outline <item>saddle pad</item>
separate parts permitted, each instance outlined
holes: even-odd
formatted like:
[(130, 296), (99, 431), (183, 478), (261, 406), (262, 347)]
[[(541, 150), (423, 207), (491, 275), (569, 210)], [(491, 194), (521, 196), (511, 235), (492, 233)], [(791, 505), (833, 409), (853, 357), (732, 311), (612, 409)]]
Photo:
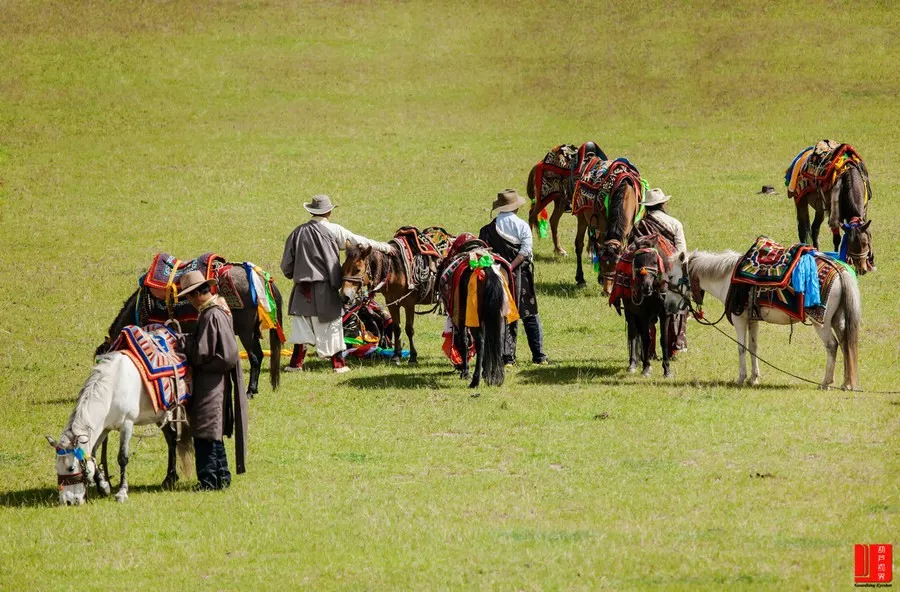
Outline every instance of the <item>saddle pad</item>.
[(559, 145), (550, 150), (540, 162), (535, 165), (535, 172), (533, 181), (534, 199), (540, 212), (544, 210), (553, 200), (558, 193), (568, 197), (571, 193), (572, 178), (578, 165), (578, 149), (573, 145)]
[(153, 324), (142, 328), (134, 325), (126, 326), (121, 332), (112, 349), (126, 354), (135, 364), (149, 393), (155, 411), (167, 410), (190, 399), (190, 378), (189, 369), (185, 356), (177, 351), (177, 339), (173, 331), (164, 325)]
[(753, 245), (741, 259), (736, 266), (732, 276), (732, 284), (744, 284), (761, 287), (774, 288), (783, 288), (787, 286), (792, 272), (802, 255), (812, 250), (812, 247), (799, 243), (786, 247), (764, 236), (759, 236)]
[[(863, 179), (865, 187), (864, 203), (871, 199), (871, 189), (866, 165), (855, 149), (850, 144), (842, 144), (829, 140), (821, 140), (815, 146), (804, 149), (792, 162), (786, 171), (785, 182), (788, 189), (788, 196), (798, 201), (814, 192), (829, 193), (838, 178), (846, 172), (850, 166), (858, 169)], [(823, 200), (823, 207), (828, 210), (830, 206), (828, 198)]]
[[(412, 253), (441, 258), (442, 254), (432, 242), (429, 236), (425, 233), (420, 231), (415, 227), (402, 227), (394, 234), (394, 241), (406, 243)], [(431, 227), (430, 231), (437, 227)]]
[(155, 256), (148, 271), (141, 279), (141, 285), (154, 292), (157, 298), (165, 298), (165, 292), (170, 283), (177, 285), (178, 281), (183, 274), (192, 271), (201, 271), (207, 279), (215, 277), (215, 270), (225, 264), (225, 259), (213, 253), (206, 253), (192, 260), (184, 261), (166, 253), (161, 252)]
[[(232, 275), (235, 270), (235, 266), (230, 264), (219, 269), (217, 275), (217, 282), (216, 291), (226, 302), (231, 310), (240, 310), (244, 308), (244, 303), (234, 284)], [(241, 265), (240, 270), (245, 270)]]
[[(609, 200), (621, 183), (628, 183), (632, 185), (639, 195), (643, 194), (642, 185), (639, 170), (625, 158), (620, 158), (613, 160), (603, 160), (594, 156), (585, 167), (580, 179), (576, 183), (572, 203), (572, 215), (578, 215), (585, 211), (597, 209), (605, 218), (610, 210)], [(640, 211), (644, 210), (642, 205)]]

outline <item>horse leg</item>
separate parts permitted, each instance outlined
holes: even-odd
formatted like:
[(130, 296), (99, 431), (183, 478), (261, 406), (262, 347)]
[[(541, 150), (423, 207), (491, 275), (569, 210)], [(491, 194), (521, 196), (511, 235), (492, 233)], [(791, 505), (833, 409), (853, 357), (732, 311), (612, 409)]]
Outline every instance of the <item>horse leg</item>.
[(414, 335), (415, 305), (409, 305), (405, 307), (406, 330), (406, 334), (409, 340), (409, 354), (408, 365), (417, 365), (417, 353), (414, 344)]
[(97, 447), (101, 448), (101, 462), (95, 466), (95, 472), (94, 479), (100, 496), (105, 497), (109, 496), (111, 492), (111, 487), (109, 483), (106, 463), (107, 453), (107, 441), (109, 430), (104, 430), (94, 447), (92, 454), (96, 460)]
[(560, 196), (554, 202), (554, 208), (549, 220), (554, 246), (554, 250), (557, 255), (565, 257), (568, 253), (561, 246), (559, 238), (559, 223), (563, 213), (565, 212), (564, 206), (565, 196)]
[(247, 353), (250, 366), (250, 374), (247, 389), (247, 394), (248, 398), (253, 398), (258, 392), (258, 384), (261, 367), (264, 356), (262, 348), (258, 339), (252, 332), (248, 333), (242, 331), (238, 336), (244, 348)]
[(815, 210), (814, 218), (812, 224), (811, 231), (813, 246), (817, 249), (819, 248), (818, 239), (820, 228), (822, 223), (824, 219), (824, 211), (819, 210)]
[[(825, 375), (821, 384), (821, 389), (828, 389), (834, 380), (834, 373), (836, 362), (836, 358), (839, 342), (831, 326), (827, 325), (820, 326), (816, 325), (815, 328), (826, 349), (827, 356), (826, 363)], [(845, 373), (846, 371), (846, 352), (845, 354)]]
[(756, 386), (759, 384), (761, 376), (759, 366), (759, 360), (757, 355), (758, 345), (759, 321), (751, 321), (748, 328), (749, 340), (749, 352), (751, 359), (751, 371), (749, 384), (752, 386)]
[(575, 240), (576, 264), (576, 284), (580, 286), (585, 286), (586, 282), (584, 276), (582, 261), (582, 254), (584, 247), (584, 242), (588, 224), (584, 217), (580, 215), (578, 217), (578, 223), (577, 232)]
[(168, 448), (168, 464), (166, 476), (162, 484), (162, 489), (173, 489), (178, 479), (176, 465), (177, 435), (174, 424), (168, 422), (162, 429)]
[(128, 462), (130, 441), (133, 431), (133, 422), (127, 419), (123, 424), (120, 430), (120, 446), (118, 454), (118, 461), (121, 473), (119, 490), (115, 496), (116, 502), (125, 502), (128, 498), (128, 487), (126, 473), (126, 469)]
[(638, 349), (639, 339), (635, 320), (632, 315), (632, 313), (625, 309), (625, 317), (627, 329), (627, 340), (629, 359), (628, 373), (632, 373), (636, 372), (637, 368)]
[(402, 358), (401, 324), (400, 304), (394, 304), (388, 308), (392, 319), (393, 334), (393, 345), (394, 351), (391, 359), (391, 363), (398, 367)]
[(650, 356), (651, 350), (655, 347), (651, 336), (650, 327), (651, 324), (645, 315), (636, 315), (638, 321), (641, 344), (642, 376), (649, 377), (651, 374)]
[(809, 214), (807, 204), (807, 200), (805, 199), (795, 200), (797, 224), (798, 224), (798, 234), (800, 243), (808, 244), (809, 240), (809, 233), (810, 229)]
[(669, 330), (668, 321), (668, 316), (665, 314), (661, 314), (659, 318), (661, 350), (662, 354), (662, 363), (664, 375), (665, 378), (671, 378), (673, 375), (670, 369), (670, 350), (668, 342), (668, 334)]
[(464, 326), (465, 325), (453, 328), (453, 334), (454, 344), (461, 357), (461, 361), (459, 368), (460, 378), (464, 379), (468, 379), (470, 375), (469, 370), (468, 343), (466, 327)]
[(473, 336), (476, 355), (475, 360), (476, 361), (472, 379), (469, 385), (470, 388), (477, 388), (480, 383), (483, 365), (482, 355), (483, 345), (483, 336), (480, 328), (472, 328), (472, 332)]
[(736, 386), (742, 386), (747, 378), (746, 362), (745, 358), (746, 350), (745, 346), (747, 329), (747, 311), (742, 315), (732, 315), (734, 327), (736, 332), (736, 339), (738, 343), (739, 367), (739, 373), (736, 382)]

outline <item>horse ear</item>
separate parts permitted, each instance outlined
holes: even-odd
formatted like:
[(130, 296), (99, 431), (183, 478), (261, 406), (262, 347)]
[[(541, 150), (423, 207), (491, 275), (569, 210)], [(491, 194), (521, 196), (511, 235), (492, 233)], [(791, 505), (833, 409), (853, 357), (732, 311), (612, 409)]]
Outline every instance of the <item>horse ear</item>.
[(685, 264), (687, 260), (686, 253), (682, 251), (682, 252), (679, 253), (679, 262), (683, 264), (684, 262)]
[(868, 230), (869, 226), (870, 226), (872, 221), (870, 220), (861, 226), (861, 230), (864, 231)]
[(345, 242), (345, 250), (348, 249), (350, 249), (353, 245), (349, 239), (348, 238)]
[(46, 440), (47, 440), (51, 447), (55, 449), (57, 448), (57, 443), (51, 436), (47, 435), (45, 435)]
[(368, 245), (361, 247), (360, 251), (363, 258), (368, 257), (371, 253), (373, 248), (369, 245)]

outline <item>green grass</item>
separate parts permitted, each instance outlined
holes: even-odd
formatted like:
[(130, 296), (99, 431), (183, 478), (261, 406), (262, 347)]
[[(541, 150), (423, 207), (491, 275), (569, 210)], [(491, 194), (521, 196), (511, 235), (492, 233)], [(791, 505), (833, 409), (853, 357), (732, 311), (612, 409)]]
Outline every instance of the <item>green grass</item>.
[[(517, 367), (501, 388), (465, 389), (440, 353), (441, 318), (417, 318), (419, 369), (365, 363), (339, 378), (319, 362), (251, 402), (249, 470), (223, 495), (159, 491), (165, 458), (162, 438), (145, 439), (129, 467), (131, 495), (126, 505), (98, 499), (81, 508), (55, 508), (52, 454), (41, 436), (58, 435), (91, 368), (91, 354), (140, 273), (159, 249), (185, 258), (210, 250), (277, 271), (285, 236), (306, 217), (301, 202), (326, 191), (339, 205), (335, 221), (382, 241), (401, 225), (442, 225), (452, 232), (478, 231), (498, 188), (523, 187), (530, 166), (555, 144), (595, 139), (609, 155), (629, 157), (652, 183), (673, 194), (672, 212), (684, 222), (689, 247), (743, 250), (761, 232), (787, 243), (796, 239), (793, 209), (786, 197), (755, 195), (763, 183), (781, 187), (782, 172), (799, 150), (824, 136), (853, 144), (867, 160), (875, 195), (870, 207), (879, 270), (861, 280), (865, 319), (860, 368), (864, 390), (898, 390), (896, 260), (900, 259), (896, 114), (899, 11), (889, 3), (743, 3), (733, 7), (707, 1), (673, 10), (660, 4), (344, 3), (219, 2), (213, 3), (0, 2), (0, 507), (0, 589), (92, 589), (113, 582), (134, 588), (249, 589), (616, 589), (689, 588), (850, 589), (854, 543), (897, 542), (900, 525), (897, 395), (817, 391), (763, 366), (763, 387), (738, 389), (736, 349), (723, 335), (691, 323), (689, 352), (675, 363), (675, 381), (625, 375), (624, 325), (592, 286), (573, 289), (574, 259), (555, 259), (547, 240), (538, 245), (537, 275), (547, 351), (560, 365), (548, 368)], [(793, 373), (820, 380), (825, 353), (812, 330), (763, 327), (760, 352)], [(564, 245), (571, 248), (575, 224), (563, 218)]]

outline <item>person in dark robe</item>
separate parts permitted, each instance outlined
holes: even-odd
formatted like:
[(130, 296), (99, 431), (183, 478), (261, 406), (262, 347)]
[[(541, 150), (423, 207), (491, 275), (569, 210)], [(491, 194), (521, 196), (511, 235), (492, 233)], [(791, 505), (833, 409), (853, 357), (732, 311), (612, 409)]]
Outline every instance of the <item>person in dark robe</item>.
[[(513, 272), (513, 294), (525, 331), (534, 364), (548, 364), (549, 360), (543, 349), (543, 334), (538, 311), (534, 279), (533, 254), (532, 250), (533, 238), (529, 224), (515, 214), (521, 206), (527, 203), (514, 189), (506, 189), (498, 194), (493, 204), (492, 212), (498, 212), (496, 218), (489, 224), (481, 228), (479, 236), (494, 252), (508, 261)], [(518, 320), (507, 325), (503, 356), (505, 364), (515, 364)]]
[(211, 293), (210, 286), (216, 283), (214, 279), (207, 280), (199, 270), (185, 273), (179, 283), (179, 295), (185, 297), (200, 313), (194, 333), (182, 336), (180, 345), (191, 368), (192, 378), (192, 395), (186, 407), (193, 436), (199, 490), (219, 490), (230, 486), (231, 476), (222, 435), (235, 436), (236, 473), (245, 473), (245, 462), (247, 419), (247, 403), (231, 313), (223, 299)]
[(342, 353), (345, 348), (342, 321), (342, 302), (339, 291), (342, 281), (342, 269), (338, 252), (350, 245), (368, 246), (385, 253), (391, 253), (390, 245), (357, 235), (329, 220), (335, 206), (327, 195), (316, 195), (303, 207), (313, 216), (311, 220), (297, 227), (286, 239), (281, 266), (283, 274), (294, 282), (289, 304), (289, 314), (291, 318), (291, 332), (289, 341), (295, 345), (290, 362), (284, 369), (289, 372), (302, 370), (307, 346), (313, 344), (319, 357), (331, 360), (335, 373), (349, 372)]

